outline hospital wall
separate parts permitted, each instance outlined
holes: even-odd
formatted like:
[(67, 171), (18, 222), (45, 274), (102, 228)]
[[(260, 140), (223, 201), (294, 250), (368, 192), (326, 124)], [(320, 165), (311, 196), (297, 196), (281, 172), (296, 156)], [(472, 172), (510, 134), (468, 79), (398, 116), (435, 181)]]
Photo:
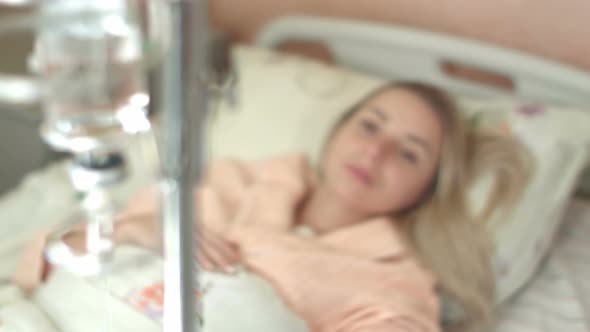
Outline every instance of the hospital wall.
[(590, 71), (590, 1), (586, 0), (446, 0), (442, 1), (430, 0), (302, 0), (210, 0), (211, 20), (215, 25), (228, 31), (240, 41), (250, 41), (259, 29), (274, 18), (289, 14), (306, 14), (367, 19), (378, 22), (393, 23), (433, 30), (486, 41), (540, 55)]

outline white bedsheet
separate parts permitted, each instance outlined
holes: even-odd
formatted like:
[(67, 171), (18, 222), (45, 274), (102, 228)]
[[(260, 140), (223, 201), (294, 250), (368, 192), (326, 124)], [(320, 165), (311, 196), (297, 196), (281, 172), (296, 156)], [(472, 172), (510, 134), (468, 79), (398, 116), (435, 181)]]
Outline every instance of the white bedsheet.
[(579, 199), (573, 199), (568, 209), (560, 232), (551, 253), (547, 258), (536, 276), (504, 309), (500, 316), (500, 320), (495, 332), (525, 332), (529, 331), (540, 332), (586, 332), (590, 331), (590, 201)]
[[(32, 302), (50, 317), (60, 332), (91, 332), (100, 331), (127, 332), (160, 332), (163, 315), (162, 286), (161, 281), (163, 262), (160, 257), (143, 249), (125, 246), (119, 246), (115, 252), (116, 258), (107, 275), (87, 278), (81, 278), (62, 269), (55, 270), (44, 284), (36, 293)], [(204, 322), (201, 332), (231, 332), (244, 331), (267, 332), (308, 332), (305, 322), (292, 312), (274, 290), (269, 282), (252, 273), (242, 271), (232, 276), (217, 273), (203, 272), (198, 275), (203, 289), (207, 289), (202, 299), (202, 316), (194, 315), (195, 321), (202, 317)]]

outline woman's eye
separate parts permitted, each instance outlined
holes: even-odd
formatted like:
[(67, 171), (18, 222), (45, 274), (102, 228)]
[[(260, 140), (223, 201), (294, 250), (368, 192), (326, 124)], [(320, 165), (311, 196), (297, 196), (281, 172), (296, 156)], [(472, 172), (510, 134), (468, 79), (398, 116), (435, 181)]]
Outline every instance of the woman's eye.
[(361, 125), (363, 129), (367, 132), (371, 133), (375, 133), (377, 132), (379, 128), (377, 124), (374, 122), (370, 120), (362, 120)]
[(403, 158), (408, 161), (414, 164), (416, 164), (418, 161), (418, 157), (414, 152), (407, 150), (401, 150), (400, 152)]

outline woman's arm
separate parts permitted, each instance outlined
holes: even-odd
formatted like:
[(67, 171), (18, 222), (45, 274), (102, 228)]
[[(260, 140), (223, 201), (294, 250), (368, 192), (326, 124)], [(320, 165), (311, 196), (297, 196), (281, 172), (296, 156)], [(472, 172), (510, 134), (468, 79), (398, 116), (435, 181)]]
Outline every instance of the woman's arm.
[(290, 231), (295, 226), (297, 211), (300, 204), (309, 192), (313, 186), (313, 173), (305, 157), (299, 153), (266, 160), (251, 165), (249, 170), (253, 181), (247, 188), (237, 212), (232, 220), (232, 224), (241, 225), (257, 225), (272, 230)]
[(227, 239), (227, 235), (235, 226), (248, 225), (256, 225), (270, 231), (289, 231), (293, 226), (297, 206), (309, 188), (308, 174), (310, 170), (306, 160), (302, 155), (290, 155), (256, 162), (243, 162), (231, 160), (222, 160), (213, 164), (199, 188), (198, 202), (202, 208), (198, 210), (200, 223), (199, 227), (200, 233), (198, 256), (199, 260), (205, 269), (224, 270), (231, 269), (231, 265), (239, 261), (238, 246)]
[[(205, 225), (215, 228), (226, 226), (231, 222), (254, 179), (253, 172), (253, 166), (248, 162), (232, 159), (220, 159), (212, 162), (204, 174), (203, 179), (196, 188), (198, 200), (196, 206), (196, 212)], [(202, 204), (200, 210), (198, 202)]]
[[(199, 223), (198, 227), (206, 227), (210, 230), (220, 232), (228, 225), (250, 180), (247, 169), (247, 165), (243, 162), (229, 159), (221, 159), (211, 163), (200, 182), (193, 190), (194, 200), (194, 209), (193, 213)], [(152, 185), (136, 194), (129, 202), (126, 208), (115, 217), (116, 229), (119, 233), (118, 239), (122, 242), (131, 242), (154, 248), (155, 237), (160, 237), (161, 231), (157, 226), (157, 222), (160, 209), (160, 195), (156, 185)]]
[[(237, 262), (239, 258), (235, 247), (224, 238), (223, 234), (236, 216), (254, 181), (261, 181), (267, 183), (274, 182), (277, 174), (289, 173), (293, 170), (299, 173), (300, 158), (285, 158), (296, 162), (287, 162), (285, 167), (272, 166), (275, 172), (267, 172), (269, 164), (276, 165), (275, 160), (271, 163), (251, 163), (228, 159), (221, 159), (212, 163), (207, 170), (201, 183), (195, 187), (195, 213), (198, 217), (200, 234), (197, 250), (197, 258), (206, 269), (219, 270)], [(161, 253), (161, 229), (159, 221), (159, 190), (153, 185), (144, 189), (131, 198), (127, 207), (115, 217), (114, 237), (117, 244), (124, 243), (138, 245)], [(47, 264), (42, 258), (46, 234), (42, 233), (29, 242), (22, 261), (23, 270), (19, 270), (15, 278), (25, 289), (32, 290), (43, 280), (42, 274), (47, 270)], [(80, 251), (84, 250), (85, 236), (84, 228), (82, 224), (65, 237), (66, 242)], [(288, 182), (286, 187), (291, 191), (299, 186), (292, 186), (292, 176), (279, 176)]]
[[(218, 269), (238, 261), (237, 250), (218, 235), (219, 228), (230, 219), (226, 216), (232, 214), (239, 197), (249, 181), (243, 170), (244, 166), (240, 162), (229, 160), (221, 160), (212, 164), (200, 185), (195, 188), (196, 209), (195, 214), (200, 216), (209, 227), (200, 225), (200, 237), (198, 241), (197, 257), (205, 269)], [(162, 248), (161, 239), (161, 229), (159, 221), (159, 190), (153, 185), (143, 189), (131, 198), (126, 208), (115, 217), (114, 224), (114, 239), (117, 244), (133, 244), (161, 253)], [(15, 283), (28, 293), (33, 291), (44, 279), (50, 268), (49, 264), (44, 259), (43, 251), (45, 247), (48, 232), (41, 232), (29, 241), (25, 247), (13, 279)], [(85, 224), (80, 224), (64, 237), (64, 241), (72, 248), (79, 252), (85, 252)]]

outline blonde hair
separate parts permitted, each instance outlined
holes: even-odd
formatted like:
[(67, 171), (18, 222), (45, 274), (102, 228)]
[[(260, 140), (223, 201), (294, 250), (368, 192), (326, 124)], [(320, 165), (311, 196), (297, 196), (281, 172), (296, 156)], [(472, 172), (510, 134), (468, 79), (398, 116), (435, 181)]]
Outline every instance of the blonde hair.
[[(421, 263), (437, 277), (439, 290), (444, 305), (451, 303), (455, 307), (460, 309), (461, 315), (443, 323), (444, 331), (463, 331), (480, 330), (493, 322), (495, 280), (491, 258), (494, 250), (488, 224), (491, 216), (498, 209), (506, 211), (516, 202), (527, 180), (531, 166), (529, 152), (514, 138), (487, 133), (470, 128), (458, 112), (453, 99), (441, 90), (431, 85), (412, 82), (396, 82), (379, 88), (350, 109), (335, 126), (332, 134), (368, 100), (388, 89), (399, 88), (412, 92), (429, 104), (440, 120), (443, 130), (442, 152), (438, 172), (419, 200), (403, 211), (395, 214), (396, 220), (401, 223), (413, 249)], [(470, 211), (467, 192), (476, 179), (488, 171), (495, 175), (495, 181), (485, 206), (478, 214)]]

